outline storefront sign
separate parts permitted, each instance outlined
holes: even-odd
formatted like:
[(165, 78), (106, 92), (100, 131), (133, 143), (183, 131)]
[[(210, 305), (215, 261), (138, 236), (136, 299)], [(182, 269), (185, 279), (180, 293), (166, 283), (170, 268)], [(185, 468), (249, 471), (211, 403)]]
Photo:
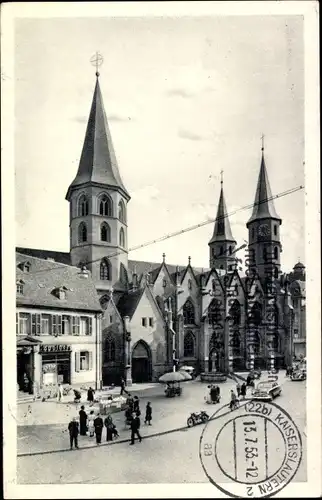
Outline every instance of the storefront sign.
[(48, 352), (62, 352), (71, 351), (71, 346), (69, 345), (40, 345), (40, 351), (41, 353)]

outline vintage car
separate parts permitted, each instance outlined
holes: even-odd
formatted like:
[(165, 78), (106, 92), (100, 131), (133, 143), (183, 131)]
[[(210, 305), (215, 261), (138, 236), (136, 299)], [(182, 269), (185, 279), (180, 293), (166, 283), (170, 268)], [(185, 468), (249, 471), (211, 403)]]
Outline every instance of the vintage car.
[(306, 380), (306, 370), (302, 369), (300, 370), (294, 370), (291, 375), (291, 381), (302, 381)]
[(258, 383), (256, 387), (252, 392), (252, 399), (257, 400), (263, 400), (270, 401), (276, 397), (280, 395), (282, 390), (280, 385), (276, 382), (264, 381)]

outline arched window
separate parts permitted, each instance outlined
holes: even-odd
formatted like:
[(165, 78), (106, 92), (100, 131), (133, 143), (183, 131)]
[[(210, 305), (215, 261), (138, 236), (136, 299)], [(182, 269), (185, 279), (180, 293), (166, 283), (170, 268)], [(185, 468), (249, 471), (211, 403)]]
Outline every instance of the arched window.
[(259, 355), (260, 351), (260, 337), (258, 332), (254, 332), (253, 339), (253, 345), (254, 353), (255, 355)]
[(212, 327), (216, 326), (218, 327), (223, 326), (223, 313), (224, 311), (222, 301), (221, 301), (217, 299), (213, 299), (210, 304), (208, 308), (208, 318), (209, 322)]
[(110, 242), (111, 240), (111, 233), (110, 226), (105, 222), (101, 224), (100, 231), (100, 237), (101, 241), (106, 242)]
[(255, 230), (256, 229), (252, 228), (251, 235), (252, 239), (254, 239), (255, 234)]
[(123, 284), (127, 284), (128, 280), (128, 277), (127, 272), (125, 267), (122, 262), (120, 265), (120, 280)]
[(263, 259), (266, 264), (267, 260), (267, 248), (265, 248), (267, 247), (263, 248)]
[(194, 357), (195, 355), (195, 339), (193, 333), (190, 331), (189, 331), (185, 334), (184, 339), (184, 357)]
[(277, 233), (277, 225), (274, 225), (274, 234), (276, 237)]
[(259, 302), (255, 302), (251, 310), (250, 319), (250, 321), (253, 325), (258, 326), (261, 324), (262, 320), (262, 306)]
[(121, 200), (118, 205), (118, 217), (121, 222), (126, 223), (126, 219), (125, 206), (123, 200)]
[(238, 331), (235, 331), (232, 336), (231, 342), (231, 346), (233, 349), (233, 354), (236, 356), (240, 354), (240, 350), (241, 344), (240, 335)]
[(223, 246), (220, 246), (219, 255), (223, 255), (224, 251), (224, 250)]
[(274, 259), (277, 260), (278, 258), (278, 248), (276, 247), (274, 247)]
[(232, 246), (229, 246), (229, 253), (231, 256), (232, 252)]
[(109, 334), (106, 338), (105, 343), (105, 361), (108, 362), (114, 362), (116, 358), (116, 347), (114, 338), (110, 335)]
[(100, 304), (103, 310), (107, 310), (106, 309), (110, 300), (110, 296), (109, 295), (105, 295), (100, 298)]
[(78, 201), (77, 211), (77, 215), (80, 216), (87, 216), (89, 212), (89, 205), (87, 197), (83, 194), (84, 195), (81, 195)]
[(119, 244), (121, 247), (125, 247), (125, 233), (123, 228), (121, 228), (119, 234)]
[(195, 309), (193, 303), (188, 299), (185, 303), (183, 307), (183, 310), (184, 324), (195, 324)]
[(279, 271), (277, 267), (275, 267), (274, 272), (274, 278), (278, 279), (279, 275)]
[(229, 316), (231, 317), (233, 325), (235, 326), (240, 325), (241, 319), (241, 308), (240, 304), (238, 300), (235, 300), (232, 305), (229, 312)]
[(111, 216), (113, 215), (113, 211), (112, 202), (111, 198), (104, 194), (105, 195), (101, 195), (98, 201), (99, 214), (103, 216)]
[(87, 228), (85, 223), (83, 222), (81, 222), (78, 227), (78, 242), (81, 243), (86, 242), (87, 240)]
[(111, 278), (111, 267), (110, 263), (108, 259), (103, 259), (100, 264), (100, 280), (110, 280)]

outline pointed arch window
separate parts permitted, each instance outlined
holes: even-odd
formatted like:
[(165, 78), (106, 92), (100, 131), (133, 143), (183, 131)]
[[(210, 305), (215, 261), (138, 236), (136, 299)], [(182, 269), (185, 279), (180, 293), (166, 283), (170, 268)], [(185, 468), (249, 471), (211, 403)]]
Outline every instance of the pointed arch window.
[(195, 309), (193, 304), (191, 300), (188, 299), (185, 303), (183, 307), (183, 310), (184, 324), (195, 324)]
[(232, 320), (233, 325), (236, 326), (240, 325), (241, 319), (241, 308), (240, 304), (238, 300), (235, 300), (232, 305), (229, 312), (229, 315)]
[(98, 203), (99, 213), (99, 214), (103, 216), (112, 216), (113, 214), (113, 204), (111, 198), (105, 194), (104, 194), (99, 197)]
[(232, 247), (230, 244), (229, 249), (229, 253), (231, 256), (232, 252)]
[(124, 249), (125, 245), (125, 233), (123, 227), (120, 229), (119, 236), (119, 246), (123, 247)]
[(111, 240), (111, 233), (110, 226), (105, 222), (101, 224), (100, 231), (100, 237), (101, 241), (106, 242), (110, 242)]
[(105, 343), (105, 361), (108, 362), (115, 362), (116, 358), (116, 346), (115, 339), (110, 335), (109, 334), (106, 338)]
[(260, 354), (260, 349), (261, 345), (260, 336), (258, 332), (254, 332), (253, 341), (253, 346), (255, 356)]
[(123, 263), (121, 263), (120, 266), (120, 280), (123, 284), (127, 284), (128, 280), (127, 270), (126, 269)]
[(277, 260), (278, 258), (278, 248), (276, 247), (274, 247), (274, 259)]
[(278, 279), (279, 275), (279, 272), (278, 267), (275, 267), (274, 272), (274, 278)]
[(82, 195), (81, 195), (78, 201), (77, 210), (77, 215), (80, 216), (87, 216), (89, 213), (89, 203), (87, 198), (84, 194)]
[(109, 302), (110, 300), (110, 296), (108, 295), (103, 295), (100, 299), (100, 304), (103, 310), (106, 310)]
[(213, 299), (210, 304), (208, 308), (208, 319), (211, 326), (213, 327), (217, 326), (218, 327), (223, 326), (223, 321), (222, 323), (223, 315), (223, 305), (221, 301), (217, 299)]
[(223, 255), (224, 253), (224, 247), (222, 246), (220, 246), (219, 253), (219, 255)]
[(184, 357), (194, 357), (195, 355), (195, 338), (192, 332), (193, 331), (188, 330), (184, 337)]
[(102, 260), (100, 264), (100, 280), (111, 280), (111, 265), (108, 259), (107, 260), (106, 258)]
[(250, 321), (250, 322), (256, 326), (258, 326), (261, 324), (262, 320), (262, 305), (258, 302), (254, 302), (254, 304), (251, 310)]
[(119, 220), (123, 223), (126, 223), (126, 218), (125, 205), (123, 201), (124, 200), (120, 200), (119, 204), (118, 205), (118, 216)]
[(274, 228), (274, 234), (276, 237), (277, 233), (277, 226), (275, 223)]
[(87, 242), (87, 227), (85, 223), (83, 222), (81, 222), (78, 227), (78, 242), (80, 243)]

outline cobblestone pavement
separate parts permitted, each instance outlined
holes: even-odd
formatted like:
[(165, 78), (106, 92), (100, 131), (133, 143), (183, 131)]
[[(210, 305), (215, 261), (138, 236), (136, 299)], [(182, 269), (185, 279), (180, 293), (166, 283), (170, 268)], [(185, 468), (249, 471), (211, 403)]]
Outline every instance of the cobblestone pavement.
[[(128, 442), (120, 442), (125, 438), (129, 438), (129, 431), (124, 431), (123, 413), (114, 415), (114, 420), (120, 431), (120, 440), (114, 444), (86, 449), (92, 442), (89, 437), (80, 438), (81, 449), (71, 451), (51, 453), (43, 455), (22, 456), (17, 459), (18, 484), (65, 483), (145, 483), (149, 482), (162, 483), (207, 482), (199, 460), (199, 440), (203, 425), (141, 440), (142, 442), (130, 447)], [(218, 409), (218, 405), (210, 406), (205, 404), (203, 400), (206, 390), (206, 384), (193, 382), (185, 384), (182, 398), (165, 399), (161, 390), (158, 394), (154, 388), (146, 392), (141, 405), (143, 411), (147, 398), (150, 398), (153, 408), (153, 425), (149, 427), (142, 424), (142, 436), (146, 437), (153, 433), (162, 433), (171, 429), (184, 427), (190, 411), (206, 409), (210, 415)], [(68, 447), (68, 435), (64, 426), (19, 426), (18, 441), (20, 452), (38, 451)], [(288, 381), (282, 374), (283, 389), (282, 396), (275, 401), (290, 414), (302, 434), (304, 454), (302, 464), (296, 476), (297, 481), (306, 481), (305, 384)], [(228, 402), (230, 389), (234, 384), (230, 381), (222, 384), (223, 404)]]

